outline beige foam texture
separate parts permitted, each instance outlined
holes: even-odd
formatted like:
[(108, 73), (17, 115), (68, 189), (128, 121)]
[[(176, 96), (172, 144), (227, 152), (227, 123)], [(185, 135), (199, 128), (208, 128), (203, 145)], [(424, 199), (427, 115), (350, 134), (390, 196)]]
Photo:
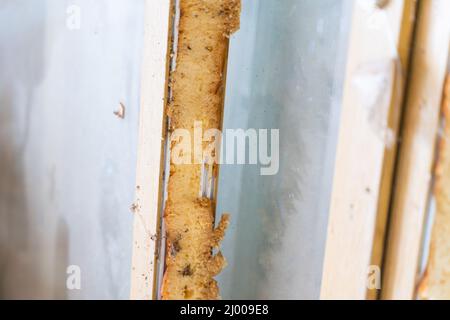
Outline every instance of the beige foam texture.
[[(187, 129), (193, 135), (195, 121), (201, 121), (203, 129), (221, 129), (224, 95), (226, 61), (227, 57), (229, 36), (239, 28), (240, 0), (181, 0), (180, 5), (179, 37), (175, 71), (171, 76), (172, 100), (168, 108), (168, 114), (170, 118), (170, 130)], [(225, 267), (225, 260), (220, 252), (214, 255), (212, 250), (218, 247), (229, 221), (228, 215), (223, 216), (216, 230), (214, 226), (215, 218), (215, 204), (211, 199), (199, 197), (202, 164), (178, 165), (171, 163), (168, 185), (168, 198), (166, 203), (165, 218), (167, 241), (166, 267), (162, 289), (162, 298), (171, 300), (192, 299), (216, 299), (220, 297), (217, 283), (213, 278)], [(171, 144), (171, 149), (175, 149), (176, 143), (174, 140)], [(218, 173), (215, 165), (212, 172)]]

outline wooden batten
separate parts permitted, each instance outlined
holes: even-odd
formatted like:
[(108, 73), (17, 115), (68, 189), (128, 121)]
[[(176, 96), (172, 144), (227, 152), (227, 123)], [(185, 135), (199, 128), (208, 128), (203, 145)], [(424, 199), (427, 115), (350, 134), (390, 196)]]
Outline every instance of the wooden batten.
[(410, 82), (408, 89), (401, 145), (397, 167), (396, 178), (384, 270), (384, 278), (382, 292), (382, 299), (410, 299), (414, 298), (417, 279), (418, 266), (422, 244), (425, 217), (428, 208), (432, 174), (435, 156), (441, 102), (444, 80), (447, 68), (450, 34), (450, 0), (421, 0), (419, 5), (418, 20), (412, 63)]
[(142, 300), (157, 299), (156, 278), (158, 255), (158, 246), (161, 235), (159, 234), (160, 228), (162, 198), (163, 150), (165, 126), (165, 108), (168, 84), (167, 83), (169, 68), (169, 53), (172, 29), (172, 0), (145, 0), (145, 18), (144, 49), (142, 65), (141, 99), (139, 133), (136, 187), (136, 198), (132, 208), (134, 212), (133, 248), (130, 298)]
[[(404, 104), (404, 100), (410, 62), (411, 49), (413, 33), (416, 19), (416, 15), (418, 0), (406, 0), (403, 12), (401, 32), (399, 42), (399, 63), (397, 66), (396, 80), (393, 98), (391, 105), (388, 122), (393, 134), (398, 137), (402, 113)], [(395, 174), (395, 167), (399, 143), (395, 143), (385, 149), (383, 168), (379, 196), (376, 226), (372, 252), (371, 265), (376, 266), (382, 269), (385, 245), (389, 216), (389, 211), (393, 182)], [(374, 300), (379, 297), (381, 291), (377, 288), (368, 288), (367, 299)]]
[(366, 299), (368, 274), (372, 256), (379, 204), (383, 194), (382, 182), (384, 176), (392, 175), (392, 167), (385, 173), (389, 150), (395, 143), (399, 109), (401, 108), (403, 73), (407, 54), (404, 54), (404, 36), (411, 31), (405, 31), (405, 25), (412, 22), (404, 22), (405, 12), (411, 8), (407, 1), (399, 0), (391, 1), (383, 6), (377, 6), (377, 2), (357, 0), (354, 4), (349, 45), (337, 151), (326, 248), (324, 263), (321, 293), (321, 299)]

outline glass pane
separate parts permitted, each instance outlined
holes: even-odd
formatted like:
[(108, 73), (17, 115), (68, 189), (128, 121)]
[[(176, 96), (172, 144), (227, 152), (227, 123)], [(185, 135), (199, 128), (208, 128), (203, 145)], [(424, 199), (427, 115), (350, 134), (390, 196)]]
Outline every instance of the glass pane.
[(244, 1), (240, 31), (232, 38), (230, 51), (224, 123), (224, 129), (275, 129), (279, 129), (279, 170), (273, 175), (261, 176), (261, 166), (249, 165), (223, 165), (220, 170), (218, 205), (218, 213), (229, 212), (232, 218), (232, 224), (224, 241), (223, 252), (229, 264), (219, 277), (222, 295), (225, 299), (250, 299), (261, 298), (284, 299), (319, 298), (329, 202), (331, 189), (339, 113), (342, 90), (351, 6), (351, 1), (320, 0), (280, 0)]

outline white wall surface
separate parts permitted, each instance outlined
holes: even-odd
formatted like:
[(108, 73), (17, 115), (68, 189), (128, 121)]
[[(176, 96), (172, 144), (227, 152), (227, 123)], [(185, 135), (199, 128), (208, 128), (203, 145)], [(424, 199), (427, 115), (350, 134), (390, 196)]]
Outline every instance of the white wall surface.
[[(0, 298), (128, 298), (129, 292), (132, 233), (132, 214), (129, 209), (133, 200), (134, 192), (138, 118), (141, 50), (143, 38), (143, 0), (106, 0), (2, 0), (0, 4)], [(81, 269), (81, 290), (66, 291), (66, 269), (68, 265), (78, 265)], [(66, 24), (73, 14), (65, 12), (72, 4), (80, 7), (81, 23), (79, 30), (70, 30)], [(123, 120), (112, 114), (119, 108), (120, 101), (126, 106), (126, 116)]]

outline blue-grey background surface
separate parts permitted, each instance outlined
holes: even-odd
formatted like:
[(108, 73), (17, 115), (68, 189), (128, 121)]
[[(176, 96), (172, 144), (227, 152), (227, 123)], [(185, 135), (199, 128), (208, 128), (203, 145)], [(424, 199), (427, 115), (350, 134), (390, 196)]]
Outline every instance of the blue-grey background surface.
[[(129, 297), (133, 217), (129, 209), (134, 197), (139, 101), (140, 68), (143, 39), (143, 0), (106, 0), (2, 0), (0, 4), (0, 296), (4, 298), (87, 298), (112, 299)], [(81, 290), (66, 290), (66, 267), (74, 264), (81, 268)], [(66, 11), (73, 4), (81, 9), (81, 24), (78, 30), (67, 28), (67, 22), (71, 15)], [(123, 120), (113, 116), (121, 101), (126, 107), (126, 116)]]
[(269, 298), (274, 299), (319, 299), (327, 224), (339, 112), (345, 67), (351, 6), (351, 1), (319, 0), (270, 0), (254, 1), (244, 0), (240, 31), (232, 37), (229, 59), (228, 79), (224, 121), (224, 128), (276, 128), (280, 130), (280, 170), (276, 176), (261, 176), (259, 166), (225, 165), (221, 167), (219, 186), (218, 213), (231, 212), (232, 223), (224, 241), (223, 250), (229, 265), (219, 277), (223, 299)]

